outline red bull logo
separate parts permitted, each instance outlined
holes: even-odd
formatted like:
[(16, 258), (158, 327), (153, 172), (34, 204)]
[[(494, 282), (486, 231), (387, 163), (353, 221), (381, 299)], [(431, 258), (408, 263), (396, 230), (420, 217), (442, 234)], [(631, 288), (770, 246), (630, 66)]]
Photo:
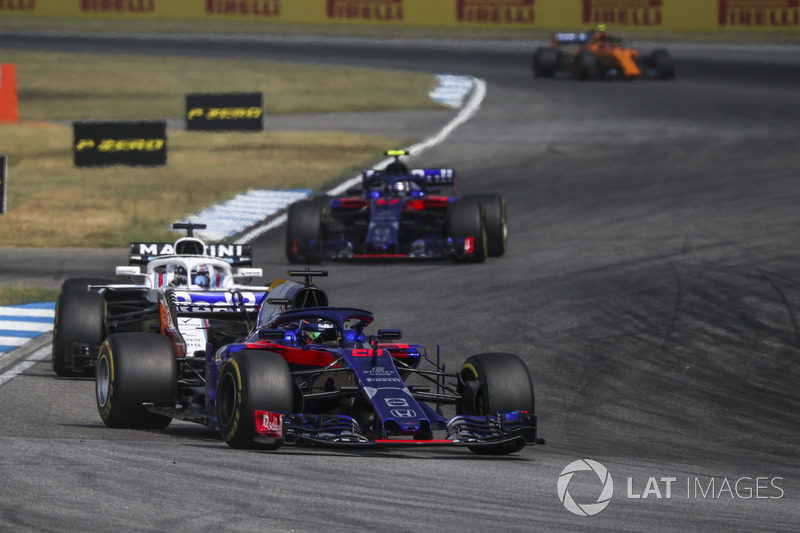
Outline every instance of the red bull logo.
[(663, 10), (663, 0), (583, 0), (582, 13), (582, 23), (595, 25), (604, 24), (619, 26), (644, 27), (662, 26)]
[(718, 23), (720, 27), (793, 27), (800, 26), (800, 0), (718, 0)]
[(457, 0), (456, 7), (456, 17), (458, 22), (475, 23), (504, 24), (533, 24), (535, 20), (535, 0)]
[(208, 15), (230, 15), (251, 16), (278, 17), (281, 12), (281, 0), (206, 0), (205, 13)]
[(373, 21), (399, 21), (403, 20), (404, 14), (404, 0), (327, 0), (326, 10), (328, 19), (356, 20)]

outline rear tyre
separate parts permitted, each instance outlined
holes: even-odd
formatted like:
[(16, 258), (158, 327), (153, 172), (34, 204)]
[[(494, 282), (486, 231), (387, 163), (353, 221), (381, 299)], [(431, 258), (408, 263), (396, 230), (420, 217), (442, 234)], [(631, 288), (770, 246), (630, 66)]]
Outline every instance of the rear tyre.
[(101, 347), (96, 368), (96, 401), (99, 413), (106, 426), (116, 428), (131, 428), (164, 429), (171, 421), (171, 417), (153, 413), (145, 409), (142, 403), (151, 403), (157, 406), (174, 407), (177, 396), (177, 360), (169, 339), (161, 334), (132, 332), (109, 335)]
[(652, 52), (649, 58), (648, 65), (650, 68), (658, 72), (658, 78), (663, 80), (675, 78), (675, 73), (673, 61), (669, 53), (663, 49), (657, 49)]
[(484, 262), (488, 254), (484, 212), (480, 202), (476, 198), (459, 200), (448, 205), (447, 214), (447, 235), (456, 240), (471, 240), (472, 244), (469, 250), (464, 250), (456, 256), (455, 261), (478, 263)]
[(321, 261), (321, 255), (314, 253), (301, 251), (298, 247), (298, 241), (314, 241), (321, 244), (323, 237), (323, 218), (327, 205), (327, 201), (320, 200), (319, 197), (309, 200), (302, 200), (290, 205), (288, 212), (285, 249), (287, 258), (290, 263), (301, 263), (316, 264)]
[(532, 67), (534, 77), (539, 78), (546, 77), (550, 78), (555, 76), (558, 64), (558, 54), (555, 49), (548, 47), (538, 47), (535, 51), (533, 56)]
[(582, 81), (592, 80), (598, 78), (598, 61), (596, 56), (590, 51), (583, 51), (577, 56), (575, 64), (575, 74), (577, 78)]
[(484, 194), (482, 195), (468, 196), (464, 198), (475, 198), (480, 202), (484, 212), (484, 218), (487, 242), (487, 252), (489, 257), (499, 257), (505, 254), (507, 243), (507, 226), (506, 203), (503, 197), (497, 194)]
[(220, 432), (226, 442), (231, 448), (242, 449), (278, 449), (283, 443), (283, 439), (277, 439), (272, 443), (260, 443), (255, 440), (258, 435), (255, 423), (255, 410), (261, 410), (286, 413), (292, 413), (294, 404), (294, 386), (288, 364), (281, 356), (273, 352), (254, 350), (245, 350), (234, 354), (224, 363), (220, 373), (216, 397), (216, 411)]
[[(519, 356), (509, 353), (484, 353), (468, 357), (460, 370), (463, 383), (461, 394), (462, 400), (457, 409), (459, 414), (474, 415), (495, 415), (499, 412), (510, 411), (526, 411), (531, 414), (535, 413), (534, 389), (528, 368)], [(512, 453), (520, 449), (519, 444), (513, 442), (494, 446), (477, 446), (468, 448), (476, 454), (497, 455)]]
[(72, 290), (61, 293), (57, 299), (55, 312), (54, 323), (52, 358), (52, 367), (56, 374), (63, 377), (91, 376), (93, 369), (73, 369), (71, 351), (73, 343), (77, 343), (98, 346), (102, 343), (106, 335), (105, 328), (106, 304), (104, 297), (100, 293), (77, 290)]

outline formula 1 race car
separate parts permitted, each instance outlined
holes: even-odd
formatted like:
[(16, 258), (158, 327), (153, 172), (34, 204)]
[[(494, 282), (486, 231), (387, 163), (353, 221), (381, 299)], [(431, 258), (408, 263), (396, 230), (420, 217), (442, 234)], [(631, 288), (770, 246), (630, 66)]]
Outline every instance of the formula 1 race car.
[[(128, 277), (128, 283), (118, 283), (110, 279), (88, 278), (72, 278), (65, 280), (56, 302), (52, 357), (52, 366), (57, 375), (66, 377), (93, 375), (95, 362), (100, 345), (108, 334), (127, 331), (148, 331), (158, 323), (158, 302), (153, 292), (154, 288), (178, 287), (211, 293), (210, 298), (231, 297), (230, 289), (239, 288), (246, 302), (254, 306), (265, 289), (236, 284), (262, 275), (261, 268), (252, 268), (252, 253), (250, 244), (207, 244), (193, 236), (193, 230), (206, 228), (204, 224), (175, 223), (173, 229), (187, 231), (187, 236), (178, 239), (173, 243), (159, 243), (133, 242), (129, 244), (129, 265), (116, 267), (116, 277)], [(187, 330), (186, 336), (191, 352), (204, 350), (206, 341), (204, 331), (195, 327), (195, 321), (187, 320), (179, 324)]]
[(385, 153), (395, 159), (382, 170), (368, 170), (362, 173), (362, 187), (348, 191), (348, 196), (337, 198), (320, 196), (294, 203), (289, 207), (286, 231), (286, 256), (291, 263), (318, 263), (324, 259), (450, 259), (463, 262), (482, 262), (488, 257), (497, 257), (505, 254), (507, 239), (506, 208), (504, 199), (496, 194), (466, 196), (460, 199), (442, 194), (443, 187), (451, 187), (455, 192), (456, 177), (453, 169), (409, 169), (399, 158), (410, 153), (405, 150), (390, 150)]
[[(96, 400), (100, 416), (108, 427), (162, 429), (174, 419), (196, 422), (218, 430), (230, 448), (275, 450), (283, 445), (343, 447), (462, 446), (480, 454), (508, 454), (544, 440), (538, 439), (531, 375), (521, 358), (511, 353), (484, 353), (468, 357), (458, 372), (446, 372), (437, 355), (434, 362), (420, 345), (401, 343), (401, 331), (382, 329), (372, 336), (365, 331), (375, 317), (363, 309), (328, 306), (328, 296), (312, 283), (312, 276), (326, 276), (327, 272), (306, 270), (289, 272), (290, 276), (304, 276), (304, 283), (276, 279), (260, 303), (257, 316), (236, 297), (211, 307), (205, 300), (206, 294), (169, 288), (161, 292), (161, 332), (113, 333), (105, 341), (97, 357)], [(188, 357), (186, 343), (176, 323), (182, 316), (205, 319), (209, 343), (204, 358)], [(249, 333), (237, 339), (241, 320), (252, 324)], [(455, 415), (446, 419), (442, 407), (454, 408)]]
[(626, 79), (646, 78), (666, 80), (676, 77), (672, 59), (665, 49), (657, 49), (646, 55), (640, 56), (637, 50), (624, 45), (621, 39), (609, 36), (602, 24), (595, 32), (583, 33), (558, 33), (553, 35), (551, 47), (540, 47), (535, 50), (532, 65), (534, 77), (554, 77), (557, 72), (569, 72), (573, 78), (580, 80), (607, 79), (619, 78)]

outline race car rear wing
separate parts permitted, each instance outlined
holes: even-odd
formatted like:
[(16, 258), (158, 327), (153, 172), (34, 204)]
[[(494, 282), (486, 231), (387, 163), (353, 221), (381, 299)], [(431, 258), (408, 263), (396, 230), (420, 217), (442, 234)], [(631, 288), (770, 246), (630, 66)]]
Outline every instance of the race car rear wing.
[(589, 39), (589, 34), (585, 33), (557, 33), (552, 36), (552, 43), (555, 48), (562, 45), (579, 44), (586, 43)]
[[(194, 240), (197, 246), (192, 255), (201, 255), (225, 260), (233, 266), (240, 266), (247, 267), (252, 266), (252, 245), (248, 243), (220, 244), (206, 244), (198, 240)], [(129, 265), (144, 265), (159, 257), (174, 255), (185, 253), (178, 244), (184, 244), (189, 238), (183, 238), (174, 243), (158, 242), (129, 242)]]
[(200, 318), (224, 318), (224, 314), (230, 316), (256, 313), (268, 292), (259, 290), (255, 291), (230, 290), (218, 291), (199, 291), (171, 290), (167, 292), (167, 296), (179, 316), (186, 316)]
[[(425, 185), (428, 186), (454, 185), (456, 178), (454, 169), (442, 168), (444, 169), (410, 169), (407, 175), (416, 178), (421, 178)], [(399, 174), (376, 170), (366, 170), (363, 174), (362, 181), (362, 185), (366, 186), (369, 181), (384, 177), (389, 178), (397, 178)]]

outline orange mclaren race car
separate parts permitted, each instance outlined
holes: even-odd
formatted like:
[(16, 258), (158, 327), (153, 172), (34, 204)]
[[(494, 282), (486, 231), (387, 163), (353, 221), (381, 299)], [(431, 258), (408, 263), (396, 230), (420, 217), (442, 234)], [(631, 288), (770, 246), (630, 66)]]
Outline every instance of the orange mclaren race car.
[(646, 55), (640, 56), (637, 50), (624, 45), (621, 39), (608, 35), (605, 26), (601, 24), (595, 32), (579, 33), (557, 33), (553, 35), (551, 47), (544, 46), (537, 48), (533, 56), (533, 77), (554, 77), (557, 72), (569, 72), (575, 79), (584, 80), (618, 78), (627, 79), (646, 78), (667, 80), (676, 77), (671, 56), (665, 49), (657, 49)]

